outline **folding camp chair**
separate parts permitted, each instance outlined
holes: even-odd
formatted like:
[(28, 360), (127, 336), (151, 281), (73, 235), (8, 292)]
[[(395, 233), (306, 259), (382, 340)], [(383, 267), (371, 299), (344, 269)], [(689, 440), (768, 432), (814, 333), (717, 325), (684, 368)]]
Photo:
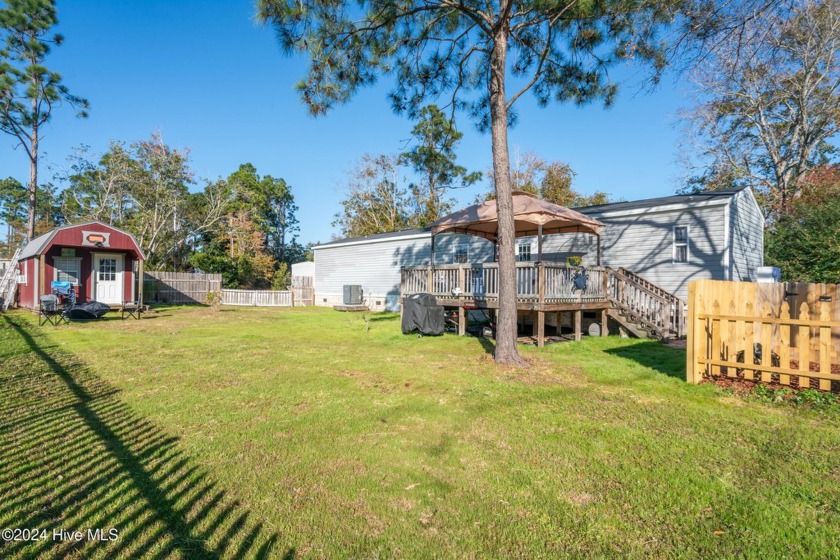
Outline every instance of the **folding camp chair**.
[(68, 323), (67, 311), (66, 306), (61, 304), (58, 297), (54, 294), (40, 296), (39, 319), (39, 326), (49, 323), (56, 326), (63, 322)]
[(121, 314), (121, 319), (125, 319), (126, 316), (134, 318), (139, 320), (141, 316), (142, 310), (142, 304), (138, 301), (128, 301), (122, 303), (120, 310)]

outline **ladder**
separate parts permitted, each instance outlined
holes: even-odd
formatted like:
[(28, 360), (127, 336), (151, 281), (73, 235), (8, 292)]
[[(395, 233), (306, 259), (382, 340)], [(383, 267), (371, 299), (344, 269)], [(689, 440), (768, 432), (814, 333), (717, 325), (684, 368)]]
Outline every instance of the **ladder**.
[(0, 280), (0, 302), (1, 300), (0, 309), (5, 312), (14, 301), (17, 288), (17, 267), (22, 246), (17, 248), (11, 261), (3, 276)]

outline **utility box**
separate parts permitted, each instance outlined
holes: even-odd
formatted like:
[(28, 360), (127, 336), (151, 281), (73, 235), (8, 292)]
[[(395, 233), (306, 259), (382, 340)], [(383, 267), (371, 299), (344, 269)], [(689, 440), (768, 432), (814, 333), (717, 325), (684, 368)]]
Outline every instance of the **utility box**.
[(343, 285), (343, 301), (344, 305), (361, 305), (363, 294), (361, 285)]
[(756, 281), (760, 283), (777, 283), (781, 282), (781, 268), (765, 266), (756, 268)]

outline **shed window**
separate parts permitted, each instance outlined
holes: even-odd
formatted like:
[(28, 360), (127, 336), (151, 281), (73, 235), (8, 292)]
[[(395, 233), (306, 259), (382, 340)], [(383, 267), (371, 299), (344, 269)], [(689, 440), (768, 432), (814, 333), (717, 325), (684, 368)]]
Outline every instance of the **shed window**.
[(517, 259), (519, 261), (531, 261), (531, 245), (530, 241), (523, 241), (518, 244)]
[(66, 281), (78, 286), (79, 282), (81, 263), (81, 259), (77, 258), (55, 257), (54, 260), (55, 276), (55, 280), (60, 281)]
[(469, 263), (469, 245), (466, 243), (460, 243), (455, 245), (454, 252), (454, 263)]
[(674, 234), (673, 261), (677, 263), (687, 263), (689, 259), (689, 230), (687, 226), (674, 226)]

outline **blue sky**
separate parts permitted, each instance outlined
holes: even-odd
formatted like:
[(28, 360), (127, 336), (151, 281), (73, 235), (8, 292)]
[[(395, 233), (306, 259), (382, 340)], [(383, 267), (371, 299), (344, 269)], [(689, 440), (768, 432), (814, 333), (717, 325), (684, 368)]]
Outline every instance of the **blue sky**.
[[(91, 101), (90, 118), (77, 120), (68, 106), (58, 110), (44, 135), (42, 177), (47, 180), (52, 174), (47, 165), (60, 170), (74, 147), (84, 144), (101, 154), (111, 139), (133, 142), (160, 130), (167, 145), (191, 149), (191, 165), (200, 180), (227, 176), (243, 162), (252, 162), (260, 173), (284, 178), (292, 187), (298, 204), (302, 242), (327, 241), (335, 232), (331, 225), (348, 171), (363, 153), (396, 153), (406, 148), (413, 123), (392, 113), (386, 98), (387, 84), (365, 90), (350, 103), (321, 118), (310, 117), (294, 90), (294, 84), (305, 74), (304, 60), (283, 57), (271, 30), (256, 23), (252, 0), (58, 0), (60, 28), (66, 42), (49, 56), (48, 67), (61, 73), (72, 92)], [(679, 95), (681, 88), (670, 78), (654, 94), (638, 94), (635, 85), (624, 89), (613, 109), (605, 110), (597, 104), (583, 108), (555, 104), (541, 110), (527, 95), (518, 101), (519, 124), (510, 132), (510, 148), (535, 152), (546, 159), (568, 162), (577, 173), (575, 187), (582, 192), (607, 191), (612, 197), (629, 200), (671, 194), (678, 188), (682, 172), (677, 155), (679, 136), (675, 114), (688, 102)], [(459, 162), (471, 170), (485, 171), (491, 163), (490, 136), (478, 133), (466, 116), (459, 116), (458, 126), (465, 134), (459, 148)], [(26, 157), (7, 136), (0, 138), (0, 173), (25, 181), (29, 174)], [(485, 184), (454, 193), (463, 203), (470, 203)], [(616, 74), (632, 74), (629, 70), (618, 69)]]

